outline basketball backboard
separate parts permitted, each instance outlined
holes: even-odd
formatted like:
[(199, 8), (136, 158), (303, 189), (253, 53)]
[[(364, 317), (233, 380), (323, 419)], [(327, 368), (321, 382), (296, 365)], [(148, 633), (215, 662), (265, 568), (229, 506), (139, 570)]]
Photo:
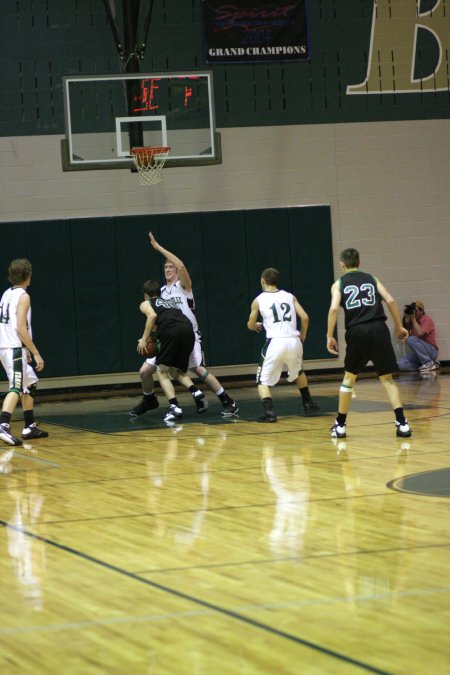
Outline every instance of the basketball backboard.
[(115, 75), (88, 75), (68, 76), (63, 78), (66, 136), (62, 143), (62, 162), (64, 170), (103, 169), (110, 168), (131, 168), (133, 164), (130, 154), (130, 146), (169, 146), (171, 150), (165, 166), (178, 166), (220, 163), (220, 139), (215, 127), (212, 72), (189, 72), (139, 73)]

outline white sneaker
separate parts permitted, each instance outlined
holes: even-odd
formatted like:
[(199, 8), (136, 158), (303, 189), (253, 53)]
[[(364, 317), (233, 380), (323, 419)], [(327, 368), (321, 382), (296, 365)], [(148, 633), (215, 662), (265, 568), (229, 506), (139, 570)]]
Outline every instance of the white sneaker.
[(398, 421), (395, 421), (396, 431), (396, 435), (399, 437), (409, 437), (412, 435), (412, 431), (409, 426), (409, 425), (406, 420), (404, 425), (400, 424)]
[(346, 436), (346, 424), (342, 425), (343, 426), (339, 425), (338, 424), (336, 420), (335, 423), (330, 430), (332, 439), (333, 438), (345, 438)]
[(174, 404), (171, 404), (168, 409), (164, 418), (164, 422), (169, 422), (178, 420), (182, 418), (182, 409)]
[(419, 372), (428, 372), (434, 370), (436, 370), (437, 367), (434, 361), (430, 361), (424, 364), (419, 368)]
[(11, 433), (9, 424), (4, 423), (0, 425), (0, 439), (1, 439), (10, 445), (17, 446), (21, 446), (22, 444), (21, 440), (15, 437)]

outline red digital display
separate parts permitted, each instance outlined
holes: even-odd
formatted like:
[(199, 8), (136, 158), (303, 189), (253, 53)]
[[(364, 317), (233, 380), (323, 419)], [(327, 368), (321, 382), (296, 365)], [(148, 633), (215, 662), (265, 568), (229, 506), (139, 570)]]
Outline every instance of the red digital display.
[[(133, 112), (155, 111), (159, 109), (158, 98), (158, 91), (162, 78), (145, 78), (140, 81), (140, 91), (134, 98)], [(188, 108), (191, 99), (193, 95), (193, 88), (191, 84), (186, 84), (181, 88), (182, 102), (183, 108)], [(174, 78), (174, 81), (184, 80), (193, 81), (200, 79), (196, 76), (187, 78), (182, 77)]]
[(188, 104), (190, 97), (192, 97), (192, 93), (193, 93), (192, 87), (188, 86), (185, 86), (184, 89), (184, 107), (186, 108)]
[(156, 102), (156, 93), (159, 87), (160, 86), (156, 83), (160, 81), (160, 78), (150, 78), (141, 80), (140, 85), (140, 93), (134, 99), (135, 104), (133, 108), (133, 112), (149, 111), (158, 109), (158, 105)]

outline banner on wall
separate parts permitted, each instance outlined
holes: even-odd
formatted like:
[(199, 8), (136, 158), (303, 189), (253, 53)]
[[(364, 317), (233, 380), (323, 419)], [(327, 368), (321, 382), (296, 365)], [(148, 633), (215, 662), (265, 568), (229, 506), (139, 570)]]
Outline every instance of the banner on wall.
[(308, 22), (307, 17), (307, 0), (236, 0), (229, 2), (225, 0), (203, 0), (206, 49), (206, 62), (211, 63), (250, 63), (266, 61), (290, 61), (303, 60), (309, 58)]

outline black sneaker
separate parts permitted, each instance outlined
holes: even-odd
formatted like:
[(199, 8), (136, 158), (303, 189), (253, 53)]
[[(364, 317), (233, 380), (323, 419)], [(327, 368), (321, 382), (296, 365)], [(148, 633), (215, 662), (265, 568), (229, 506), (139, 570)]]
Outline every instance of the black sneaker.
[(208, 401), (206, 400), (204, 392), (200, 392), (196, 394), (193, 394), (193, 398), (197, 409), (197, 413), (201, 414), (205, 412), (208, 409), (209, 405)]
[(46, 431), (39, 429), (36, 423), (32, 423), (29, 427), (24, 428), (22, 431), (22, 438), (27, 439), (32, 439), (45, 438), (49, 435)]
[(2, 423), (0, 426), (0, 439), (4, 440), (7, 443), (14, 446), (21, 446), (22, 442), (17, 438), (12, 435), (10, 431), (10, 425), (6, 423)]
[(221, 411), (222, 416), (226, 417), (230, 417), (237, 414), (239, 411), (239, 409), (236, 403), (233, 399), (230, 399), (230, 400), (223, 404), (223, 407)]
[(409, 426), (409, 425), (405, 419), (405, 424), (401, 424), (397, 421), (395, 421), (396, 431), (396, 435), (399, 437), (409, 437), (412, 435), (412, 431)]
[(277, 416), (275, 412), (276, 411), (266, 411), (263, 416), (259, 417), (257, 421), (260, 423), (273, 423), (277, 422)]
[(182, 418), (182, 409), (174, 404), (171, 404), (168, 409), (164, 418), (165, 423), (166, 422), (173, 422)]
[(303, 407), (306, 414), (317, 412), (321, 410), (319, 406), (316, 402), (311, 399), (308, 401), (303, 401)]
[(150, 410), (155, 409), (159, 407), (159, 403), (157, 397), (153, 394), (147, 396), (144, 395), (140, 403), (129, 411), (129, 415), (133, 417), (139, 416)]

